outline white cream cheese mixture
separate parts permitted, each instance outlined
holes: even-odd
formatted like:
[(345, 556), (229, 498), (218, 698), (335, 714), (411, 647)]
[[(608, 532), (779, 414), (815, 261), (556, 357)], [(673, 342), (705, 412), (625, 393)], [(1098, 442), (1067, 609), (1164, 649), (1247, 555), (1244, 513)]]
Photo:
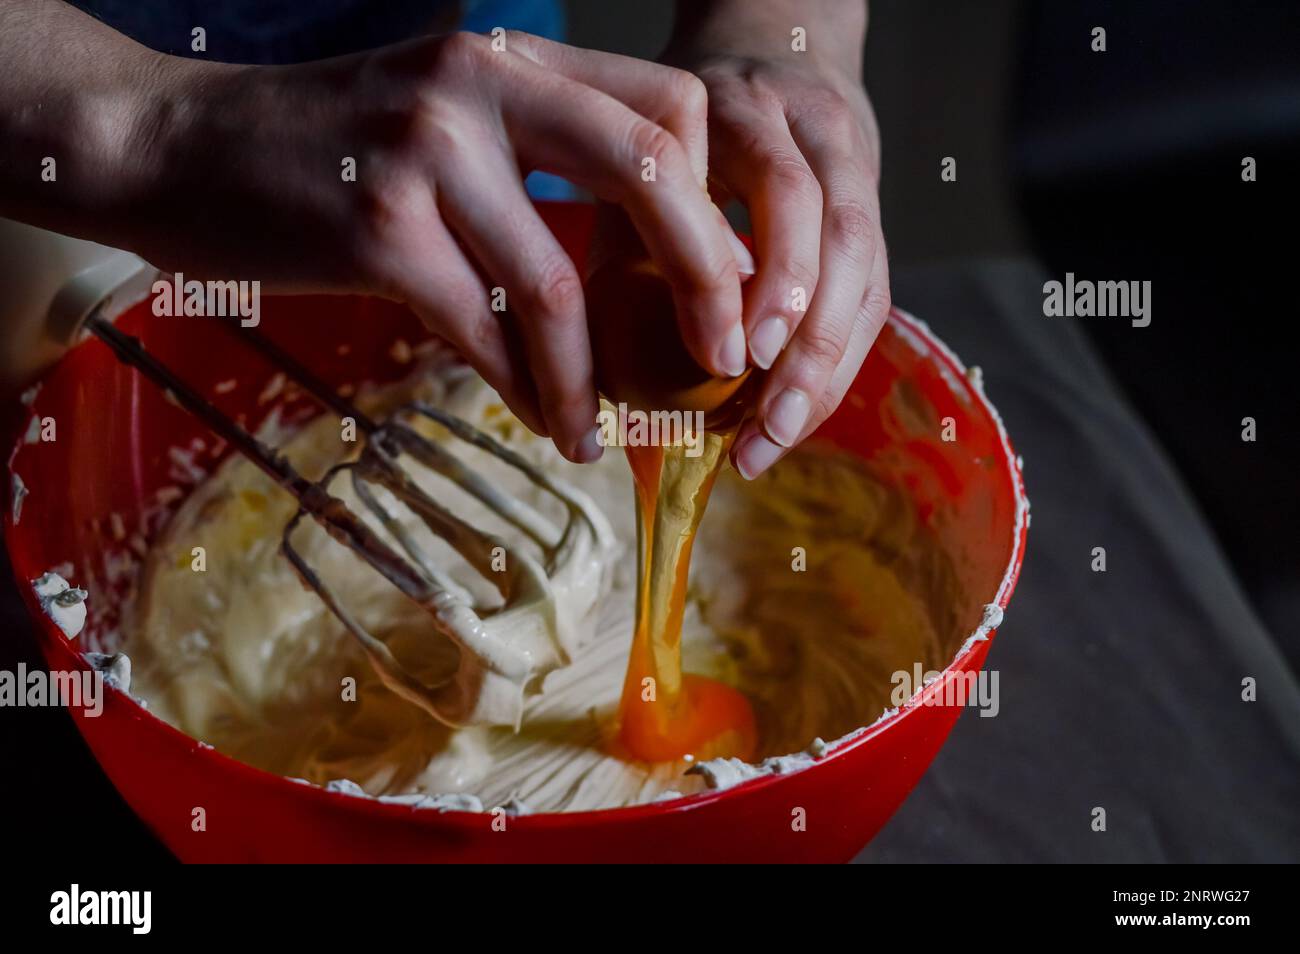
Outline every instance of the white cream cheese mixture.
[[(613, 526), (612, 583), (597, 608), (592, 639), (525, 699), (521, 725), (449, 728), (384, 688), (344, 626), (298, 580), (279, 550), (281, 530), (296, 510), (295, 502), (246, 460), (234, 456), (192, 493), (148, 555), (124, 631), (133, 668), (131, 689), (159, 717), (230, 756), (266, 770), (346, 792), (436, 808), (574, 811), (644, 803), (735, 783), (762, 772), (797, 770), (823, 754), (826, 743), (872, 723), (889, 707), (893, 672), (943, 668), (963, 639), (954, 608), (961, 603), (951, 567), (902, 495), (874, 478), (860, 458), (828, 447), (804, 446), (752, 484), (727, 471), (719, 481), (695, 546), (683, 639), (685, 669), (724, 681), (746, 693), (757, 714), (760, 742), (757, 765), (721, 760), (695, 767), (688, 761), (651, 765), (620, 760), (610, 745), (632, 635), (636, 565), (632, 481), (621, 450), (611, 447), (596, 465), (574, 466), (522, 426), (476, 376), (442, 371), (362, 400), (365, 410), (380, 413), (413, 393), (460, 416), (589, 496)], [(296, 544), (354, 613), (407, 666), (432, 686), (456, 669), (458, 649), (435, 630), (427, 614), (346, 549), (305, 520)], [(341, 439), (339, 421), (323, 415), (280, 444), (302, 472), (314, 478), (356, 449)], [(549, 502), (503, 462), (449, 439), (447, 445), (494, 483), (545, 511)], [(476, 595), (494, 592), (446, 549), (447, 573)], [(362, 512), (341, 481), (333, 490)], [(194, 569), (197, 547), (202, 547), (204, 570)]]
[(58, 572), (48, 571), (32, 583), (41, 609), (69, 639), (77, 637), (85, 625), (87, 617), (86, 591), (72, 586)]

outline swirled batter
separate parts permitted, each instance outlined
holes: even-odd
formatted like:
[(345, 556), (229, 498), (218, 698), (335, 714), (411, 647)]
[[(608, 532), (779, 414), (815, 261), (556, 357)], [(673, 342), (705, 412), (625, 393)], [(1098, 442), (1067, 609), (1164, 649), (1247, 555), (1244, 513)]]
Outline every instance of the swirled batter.
[[(367, 793), (449, 808), (524, 804), (533, 811), (585, 810), (640, 803), (717, 784), (718, 771), (688, 774), (690, 759), (650, 765), (618, 756), (615, 719), (627, 664), (635, 601), (636, 566), (632, 484), (622, 452), (611, 447), (597, 465), (574, 466), (517, 422), (487, 387), (471, 375), (442, 373), (361, 403), (374, 410), (414, 391), (475, 424), (591, 496), (613, 525), (621, 547), (593, 640), (568, 666), (551, 673), (525, 707), (521, 730), (480, 726), (451, 729), (384, 689), (350, 636), (314, 595), (303, 589), (278, 551), (281, 529), (297, 505), (243, 458), (232, 458), (185, 502), (149, 555), (126, 631), (135, 674), (131, 690), (168, 722), (237, 759), (276, 773)], [(757, 716), (757, 759), (795, 753), (873, 722), (888, 706), (893, 672), (942, 668), (962, 638), (948, 609), (958, 603), (952, 570), (902, 494), (877, 481), (858, 458), (827, 448), (806, 445), (752, 484), (723, 472), (696, 542), (682, 635), (684, 668), (743, 691)], [(457, 648), (434, 631), (427, 616), (352, 554), (313, 527), (302, 531), (298, 546), (371, 630), (431, 685), (455, 667)], [(322, 416), (282, 445), (302, 472), (315, 477), (349, 451), (336, 420)], [(499, 460), (466, 452), (475, 467), (542, 510), (546, 503)], [(451, 574), (477, 593), (483, 582), (448, 557)], [(206, 570), (194, 571), (194, 547), (204, 547)]]

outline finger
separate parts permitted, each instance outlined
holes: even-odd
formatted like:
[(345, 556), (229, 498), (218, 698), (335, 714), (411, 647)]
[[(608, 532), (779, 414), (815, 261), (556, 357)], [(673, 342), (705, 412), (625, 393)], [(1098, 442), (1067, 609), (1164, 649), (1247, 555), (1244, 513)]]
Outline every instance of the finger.
[[(634, 225), (620, 207), (605, 203), (599, 203), (596, 221), (584, 263), (585, 271), (590, 274), (614, 258), (643, 257), (646, 253), (645, 245)], [(756, 269), (753, 253), (731, 226), (719, 205), (715, 203), (715, 213), (719, 228), (723, 231), (732, 249), (738, 276), (743, 283), (753, 276)]]
[(818, 403), (813, 415), (800, 439), (815, 431), (839, 406), (858, 374), (864, 361), (889, 318), (891, 303), (887, 273), (878, 280), (873, 278), (858, 314), (853, 334), (844, 356), (833, 375), (827, 391)]
[(684, 149), (697, 180), (703, 185), (708, 169), (707, 89), (697, 76), (687, 71), (634, 57), (581, 48), (514, 31), (507, 31), (506, 40), (508, 48), (569, 79), (602, 91), (673, 134)]
[(809, 313), (765, 380), (757, 404), (756, 414), (738, 438), (734, 460), (742, 475), (751, 479), (781, 456), (782, 448), (793, 447), (805, 434), (817, 403), (826, 392), (850, 342), (877, 256), (884, 254), (875, 184), (863, 150), (853, 148), (858, 138), (833, 124), (819, 131), (818, 139), (801, 136), (797, 126), (791, 130), (824, 190), (819, 280)]
[(833, 373), (827, 390), (815, 405), (814, 411), (798, 440), (802, 440), (815, 431), (838, 407), (859, 373), (863, 363), (888, 320), (892, 306), (888, 272), (887, 255), (878, 255), (875, 261), (865, 296), (857, 312), (853, 331), (843, 357)]
[(751, 479), (772, 466), (817, 429), (839, 406), (858, 374), (866, 357), (888, 318), (891, 305), (887, 273), (878, 281), (874, 279), (858, 312), (853, 332), (843, 355), (832, 376), (827, 390), (814, 405), (813, 412), (798, 438), (790, 448), (771, 442), (759, 428), (746, 427), (733, 446), (732, 463), (747, 479)]
[(817, 287), (822, 218), (822, 189), (792, 137), (782, 112), (767, 113), (748, 102), (719, 105), (712, 135), (716, 144), (713, 175), (747, 205), (753, 226), (758, 265), (755, 276), (746, 289), (743, 318), (753, 364), (768, 370), (800, 323)]
[(568, 459), (581, 463), (593, 461), (602, 455), (595, 425), (598, 407), (581, 280), (573, 263), (536, 212), (504, 152), (476, 153), (474, 168), (444, 168), (440, 204), (444, 218), (487, 275), (504, 289), (507, 307), (518, 322), (543, 417), (559, 451)]
[(421, 228), (418, 237), (410, 237), (405, 247), (419, 248), (424, 253), (417, 259), (407, 255), (388, 257), (386, 283), (421, 318), (427, 327), (457, 350), (484, 380), (494, 388), (513, 413), (534, 432), (546, 437), (548, 432), (520, 345), (512, 340), (499, 316), (490, 309), (490, 294), (454, 239), (434, 214), (424, 217), (430, 224)]
[(716, 210), (690, 166), (686, 153), (672, 134), (606, 94), (530, 64), (528, 72), (505, 98), (505, 120), (512, 140), (530, 166), (560, 175), (625, 208), (644, 244), (671, 287), (686, 346), (699, 363), (717, 375), (734, 376), (745, 371), (746, 357), (738, 274), (729, 231), (722, 228)]

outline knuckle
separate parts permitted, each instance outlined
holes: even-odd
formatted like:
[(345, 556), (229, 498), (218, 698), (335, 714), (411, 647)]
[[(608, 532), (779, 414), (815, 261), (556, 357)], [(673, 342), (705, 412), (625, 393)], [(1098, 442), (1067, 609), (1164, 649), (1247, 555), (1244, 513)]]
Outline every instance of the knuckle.
[(712, 296), (719, 291), (728, 287), (736, 281), (735, 274), (736, 265), (734, 258), (728, 249), (725, 254), (698, 263), (693, 274), (693, 292), (702, 299), (700, 310), (711, 312)]
[(425, 104), (405, 143), (405, 155), (411, 162), (420, 162), (421, 158), (431, 157), (437, 160), (456, 155), (479, 137), (473, 126), (456, 108), (441, 104)]
[(886, 315), (892, 309), (892, 293), (887, 281), (872, 284), (869, 288), (864, 299), (863, 310), (875, 315)]
[(838, 363), (844, 351), (845, 343), (842, 336), (819, 325), (805, 329), (802, 334), (802, 354), (806, 359), (811, 371), (819, 377), (830, 373)]
[(474, 65), (483, 61), (484, 54), (491, 54), (490, 42), (485, 36), (465, 31), (457, 31), (446, 36), (439, 50), (439, 65), (453, 68)]
[(876, 336), (887, 320), (892, 307), (892, 295), (886, 282), (882, 287), (873, 286), (869, 288), (855, 319), (855, 333), (865, 333)]
[[(455, 292), (451, 294), (437, 294), (430, 298), (416, 296), (411, 299), (413, 307), (430, 330), (448, 343), (472, 364), (480, 368), (493, 364), (502, 342), (501, 331), (494, 315), (485, 307), (466, 308), (460, 303), (467, 299)], [(407, 290), (399, 287), (399, 295)]]
[(807, 258), (793, 257), (783, 264), (790, 288), (800, 287), (804, 289), (807, 296), (811, 296), (815, 290), (819, 277), (819, 266), (815, 258)]
[(774, 149), (767, 152), (760, 160), (762, 173), (771, 189), (779, 194), (792, 195), (801, 202), (815, 202), (820, 211), (821, 201), (821, 188), (814, 175), (802, 158), (785, 149)]
[(749, 97), (759, 113), (771, 119), (785, 121), (787, 100), (781, 91), (766, 84), (750, 82), (748, 86)]
[(582, 284), (576, 271), (570, 262), (555, 257), (541, 262), (523, 290), (524, 304), (535, 313), (551, 316), (572, 315), (583, 300)]
[(849, 127), (853, 120), (852, 109), (847, 99), (836, 90), (824, 88), (806, 91), (804, 102), (804, 108), (816, 121), (818, 125), (834, 131)]
[(639, 120), (633, 127), (630, 133), (631, 145), (637, 159), (652, 158), (659, 169), (668, 168), (680, 155), (680, 146), (672, 135), (664, 128), (648, 120)]
[(827, 213), (827, 223), (828, 235), (833, 242), (845, 246), (855, 253), (863, 252), (870, 246), (875, 227), (874, 219), (860, 202), (850, 200), (833, 203)]
[(505, 29), (504, 38), (506, 49), (532, 56), (534, 49), (534, 37), (526, 32), (514, 29)]
[(500, 325), (495, 316), (489, 309), (483, 306), (462, 313), (457, 334), (453, 343), (469, 356), (484, 356), (493, 354), (501, 345), (502, 334)]
[(815, 427), (832, 415), (839, 405), (842, 395), (835, 394), (833, 390), (828, 388), (815, 402), (810, 419)]
[(704, 82), (696, 75), (688, 71), (673, 68), (670, 73), (670, 87), (672, 95), (672, 101), (677, 111), (694, 123), (703, 124), (707, 115), (708, 93)]
[(417, 176), (406, 173), (379, 177), (366, 177), (366, 183), (355, 191), (357, 216), (360, 226), (357, 233), (363, 237), (367, 245), (376, 244), (386, 249), (400, 242), (413, 219), (417, 218), (428, 204), (429, 184)]

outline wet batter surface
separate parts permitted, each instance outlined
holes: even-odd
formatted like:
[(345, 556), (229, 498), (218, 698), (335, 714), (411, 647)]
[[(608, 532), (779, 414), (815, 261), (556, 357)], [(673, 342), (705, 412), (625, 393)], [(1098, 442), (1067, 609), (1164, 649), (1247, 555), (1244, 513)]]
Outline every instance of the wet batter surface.
[[(527, 698), (519, 732), (505, 725), (450, 728), (386, 690), (344, 628), (300, 582), (279, 552), (280, 532), (297, 505), (250, 464), (234, 457), (185, 501), (147, 558), (123, 647), (135, 664), (132, 690), (161, 718), (228, 755), (272, 772), (320, 784), (354, 782), (366, 793), (444, 807), (526, 806), (531, 811), (573, 811), (637, 804), (718, 784), (717, 773), (689, 773), (693, 758), (652, 764), (631, 759), (618, 743), (618, 713), (634, 626), (637, 546), (632, 481), (623, 452), (611, 447), (597, 465), (574, 466), (520, 425), (476, 377), (442, 372), (405, 387), (475, 424), (588, 495), (612, 523), (617, 539), (610, 590), (600, 602), (592, 640)], [(960, 603), (951, 568), (901, 493), (875, 479), (860, 458), (809, 444), (751, 484), (724, 469), (696, 540), (682, 627), (683, 668), (743, 692), (758, 726), (754, 760), (798, 752), (873, 722), (889, 707), (893, 672), (942, 668), (962, 640), (952, 608)], [(369, 629), (430, 685), (454, 671), (459, 650), (436, 631), (423, 611), (316, 527), (306, 527), (297, 545)], [(321, 417), (282, 445), (301, 471), (315, 477), (356, 447), (341, 440), (339, 421)], [(503, 463), (450, 441), (449, 446), (484, 474), (544, 511), (549, 502)], [(471, 571), (446, 554), (448, 572), (476, 593), (491, 593)], [(204, 547), (206, 571), (193, 570), (194, 547)], [(392, 390), (370, 407), (397, 399)]]

